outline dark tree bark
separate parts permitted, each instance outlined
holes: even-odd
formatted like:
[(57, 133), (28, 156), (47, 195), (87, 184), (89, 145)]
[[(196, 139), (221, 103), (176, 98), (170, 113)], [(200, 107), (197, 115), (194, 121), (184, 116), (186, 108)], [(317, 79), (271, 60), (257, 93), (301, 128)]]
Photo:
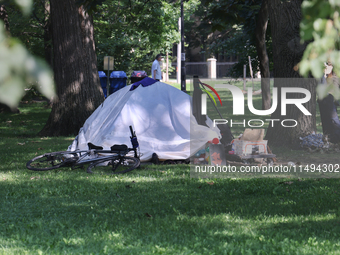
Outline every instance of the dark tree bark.
[(263, 0), (261, 6), (260, 10), (256, 18), (255, 40), (257, 52), (260, 64), (261, 79), (262, 101), (262, 109), (266, 110), (271, 108), (271, 104), (270, 81), (270, 77), (269, 60), (266, 47), (266, 34), (269, 16), (268, 9), (268, 0)]
[(83, 125), (85, 121), (90, 115), (100, 104), (103, 100), (103, 95), (100, 86), (98, 72), (96, 66), (97, 62), (96, 58), (93, 34), (93, 25), (92, 20), (89, 15), (85, 14), (82, 7), (76, 7), (76, 0), (51, 0), (51, 17), (53, 37), (53, 56), (54, 76), (57, 88), (57, 94), (58, 98), (53, 102), (52, 110), (46, 125), (40, 133), (40, 135), (49, 136), (58, 136), (75, 135)]
[(52, 26), (50, 16), (50, 5), (49, 1), (45, 1), (44, 6), (45, 6), (45, 10), (44, 37), (44, 50), (45, 60), (53, 69), (53, 57), (52, 38)]
[(87, 12), (85, 12), (84, 8), (79, 8), (78, 11), (80, 20), (82, 39), (83, 50), (85, 54), (85, 63), (84, 61), (86, 76), (88, 77), (90, 84), (96, 84), (98, 92), (99, 100), (99, 105), (103, 101), (104, 97), (100, 83), (98, 74), (97, 65), (97, 56), (95, 50), (94, 32), (93, 19)]
[[(285, 119), (295, 119), (299, 124), (295, 127), (287, 128), (276, 122), (274, 127), (269, 126), (266, 137), (270, 144), (279, 146), (284, 145), (292, 145), (296, 146), (299, 142), (299, 137), (304, 136), (316, 130), (316, 120), (315, 116), (316, 108), (316, 80), (312, 79), (302, 79), (297, 71), (295, 67), (300, 61), (306, 46), (300, 44), (299, 29), (299, 25), (302, 17), (301, 8), (302, 0), (283, 1), (277, 0), (269, 0), (269, 13), (271, 28), (273, 44), (274, 80), (274, 86), (278, 88), (278, 106), (276, 111), (272, 114), (271, 119), (278, 119), (281, 121)], [(280, 91), (282, 87), (298, 87), (307, 88), (311, 93), (311, 100), (303, 105), (313, 115), (309, 116), (304, 115), (295, 105), (287, 105), (287, 116), (281, 116), (281, 95)], [(299, 93), (292, 94), (289, 98), (294, 98), (305, 97)], [(292, 80), (286, 78), (301, 78)]]

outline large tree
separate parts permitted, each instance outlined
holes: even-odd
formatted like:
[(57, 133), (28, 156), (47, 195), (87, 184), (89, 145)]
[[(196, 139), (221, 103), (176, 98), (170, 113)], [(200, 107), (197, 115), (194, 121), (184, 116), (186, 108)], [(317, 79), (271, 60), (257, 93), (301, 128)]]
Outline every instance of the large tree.
[[(305, 115), (294, 105), (287, 106), (287, 114), (284, 116), (281, 115), (281, 93), (278, 94), (278, 106), (275, 112), (272, 114), (271, 119), (279, 119), (280, 122), (286, 119), (295, 119), (299, 124), (295, 127), (284, 127), (277, 121), (274, 126), (269, 126), (266, 136), (270, 143), (277, 146), (284, 145), (295, 145), (299, 143), (299, 138), (316, 130), (316, 119), (315, 115), (316, 109), (316, 81), (312, 79), (305, 80), (301, 79), (297, 82), (292, 78), (301, 78), (296, 67), (300, 61), (307, 44), (300, 44), (300, 22), (302, 18), (301, 7), (302, 0), (283, 1), (279, 0), (269, 0), (269, 14), (273, 44), (274, 78), (274, 87), (277, 87), (280, 92), (282, 87), (294, 87), (298, 86), (309, 90), (311, 94), (311, 98), (304, 106), (312, 115)], [(302, 93), (290, 93), (289, 98), (297, 98), (304, 97)], [(288, 124), (292, 125), (293, 123)]]
[(271, 102), (270, 83), (270, 76), (269, 59), (267, 51), (266, 40), (266, 36), (269, 16), (268, 5), (270, 0), (262, 0), (261, 8), (260, 9), (256, 16), (255, 35), (255, 43), (257, 51), (259, 62), (259, 67), (261, 74), (262, 105), (262, 109), (267, 110), (265, 109), (270, 109)]
[(49, 0), (34, 0), (32, 6), (32, 10), (30, 14), (23, 16), (17, 5), (11, 4), (8, 5), (8, 10), (9, 22), (11, 26), (11, 33), (13, 37), (17, 37), (26, 47), (31, 53), (42, 58), (45, 58), (46, 62), (52, 66), (52, 37), (51, 24), (49, 16), (50, 8)]
[[(221, 31), (228, 26), (236, 24), (242, 27), (243, 33), (239, 37), (240, 33), (227, 33), (232, 34), (231, 38), (221, 38), (225, 43), (218, 42), (217, 44), (223, 45), (222, 48), (235, 49), (241, 50), (243, 55), (238, 65), (243, 71), (243, 65), (248, 62), (248, 56), (252, 55), (252, 48), (256, 48), (256, 55), (255, 53), (256, 63), (258, 60), (262, 79), (261, 81), (262, 97), (262, 109), (269, 109), (271, 104), (270, 84), (269, 80), (270, 76), (270, 72), (269, 59), (267, 49), (267, 28), (269, 15), (268, 8), (268, 4), (269, 0), (222, 0), (220, 1), (204, 0), (205, 4), (209, 3), (208, 14), (206, 18), (212, 25), (212, 29)], [(239, 41), (235, 43), (236, 39)]]
[(24, 94), (26, 88), (29, 86), (40, 85), (36, 87), (46, 96), (50, 98), (55, 94), (54, 89), (52, 75), (49, 68), (47, 66), (42, 60), (35, 57), (28, 52), (18, 40), (10, 35), (9, 26), (10, 22), (8, 16), (7, 7), (12, 6), (15, 4), (20, 8), (21, 16), (27, 17), (31, 11), (32, 1), (28, 0), (24, 1), (17, 0), (13, 1), (7, 1), (3, 0), (1, 5), (0, 12), (0, 65), (2, 65), (0, 83), (0, 102), (4, 103), (10, 107), (13, 108), (17, 107), (18, 103)]
[[(339, 78), (340, 74), (340, 19), (339, 15), (340, 9), (340, 1), (332, 1), (316, 0), (314, 1), (304, 0), (302, 5), (303, 19), (301, 23), (301, 37), (303, 41), (311, 41), (311, 42), (306, 49), (302, 60), (299, 64), (299, 70), (302, 75), (307, 76), (311, 73), (316, 78), (321, 79), (324, 74), (324, 62), (331, 62), (333, 66), (333, 71)], [(329, 83), (328, 86), (318, 86), (318, 94), (321, 99), (329, 93), (333, 94), (336, 98), (340, 99), (340, 93), (339, 86), (336, 81), (335, 83)]]
[(177, 22), (179, 14), (179, 6), (176, 7), (176, 3), (169, 3), (165, 1), (133, 0), (106, 0), (102, 5), (98, 6), (96, 11), (93, 12), (95, 31), (95, 37), (97, 45), (98, 63), (98, 68), (102, 68), (103, 56), (114, 56), (115, 70), (122, 70), (128, 73), (133, 70), (145, 70), (150, 73), (152, 61), (158, 53), (164, 53), (170, 50), (174, 42), (178, 39)]
[[(178, 39), (177, 22), (179, 14), (179, 3), (166, 1), (132, 0), (77, 0), (76, 3), (83, 4), (93, 17), (98, 65), (99, 70), (102, 70), (104, 56), (114, 56), (115, 70), (122, 70), (128, 73), (133, 70), (137, 70), (142, 69), (149, 70), (156, 54), (170, 52), (172, 45)], [(52, 65), (52, 31), (50, 19), (50, 0), (34, 0), (30, 15), (23, 17), (18, 7), (12, 4), (9, 9), (9, 15), (11, 26), (12, 34), (23, 42), (28, 50), (32, 53), (41, 57), (45, 57), (46, 61)]]
[(103, 100), (103, 96), (99, 81), (93, 31), (93, 23), (92, 18), (83, 8), (76, 5), (76, 0), (51, 0), (51, 19), (53, 35), (54, 71), (54, 75), (57, 88), (57, 97), (53, 103), (52, 110), (46, 125), (40, 133), (40, 135), (51, 136), (56, 136), (76, 134), (89, 116), (100, 104)]

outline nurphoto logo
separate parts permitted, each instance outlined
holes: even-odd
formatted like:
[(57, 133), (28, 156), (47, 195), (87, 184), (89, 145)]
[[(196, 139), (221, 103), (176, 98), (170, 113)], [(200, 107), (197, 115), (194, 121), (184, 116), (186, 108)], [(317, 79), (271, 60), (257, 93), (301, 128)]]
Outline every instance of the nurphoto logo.
[[(286, 117), (287, 111), (287, 105), (295, 105), (303, 114), (307, 116), (312, 115), (302, 104), (309, 102), (311, 98), (311, 93), (307, 89), (295, 87), (282, 87), (280, 92), (281, 96), (281, 115)], [(225, 84), (220, 84), (215, 86), (215, 88), (222, 89), (226, 89), (230, 91), (232, 95), (233, 103), (233, 115), (245, 115), (245, 103), (243, 91), (239, 88), (233, 85)], [(247, 103), (249, 111), (253, 114), (257, 116), (261, 116), (268, 115), (272, 114), (277, 108), (278, 104), (278, 88), (274, 87), (272, 93), (272, 105), (270, 109), (264, 110), (259, 110), (254, 108), (252, 95), (254, 90), (249, 86), (247, 95), (248, 93)], [(215, 127), (218, 124), (228, 124), (232, 127), (234, 125), (243, 125), (245, 128), (247, 123), (249, 127), (261, 127), (266, 123), (260, 119), (252, 119), (247, 121), (244, 119), (240, 122), (236, 122), (231, 119), (230, 120), (224, 119), (214, 119), (213, 122)], [(294, 127), (298, 124), (296, 120), (292, 119), (285, 119), (281, 120), (277, 119), (267, 119), (264, 121), (268, 121), (271, 126), (274, 126), (274, 122), (279, 122), (284, 127)], [(201, 111), (202, 115), (207, 115), (207, 94), (202, 94), (201, 97), (202, 104), (201, 107)], [(305, 96), (302, 98), (288, 98), (287, 95), (289, 93), (299, 93)], [(222, 104), (219, 96), (215, 90), (214, 92), (220, 100), (221, 106)], [(209, 95), (210, 99), (213, 96)], [(294, 123), (289, 125), (288, 123)]]

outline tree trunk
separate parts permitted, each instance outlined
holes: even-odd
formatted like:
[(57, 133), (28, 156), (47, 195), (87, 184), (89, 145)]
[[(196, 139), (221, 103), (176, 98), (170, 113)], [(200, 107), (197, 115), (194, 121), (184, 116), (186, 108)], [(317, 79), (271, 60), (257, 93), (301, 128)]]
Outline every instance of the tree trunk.
[(256, 18), (256, 24), (255, 39), (257, 52), (260, 63), (261, 80), (262, 100), (262, 109), (265, 110), (270, 109), (271, 105), (270, 81), (269, 60), (266, 47), (266, 34), (269, 16), (268, 9), (268, 0), (262, 0), (261, 8)]
[(94, 85), (93, 84), (97, 85), (98, 90), (99, 101), (99, 105), (104, 99), (104, 97), (100, 83), (97, 67), (97, 58), (95, 50), (94, 32), (93, 19), (84, 9), (82, 6), (78, 10), (81, 28), (82, 38), (83, 50), (85, 54), (85, 62), (84, 60), (85, 69), (84, 71), (89, 80), (90, 84)]
[[(297, 71), (295, 67), (301, 59), (306, 45), (300, 45), (299, 26), (302, 17), (301, 8), (302, 0), (283, 1), (277, 0), (271, 0), (269, 4), (269, 15), (271, 23), (273, 46), (274, 76), (274, 87), (278, 87), (278, 106), (275, 112), (272, 114), (271, 119), (279, 119), (281, 121), (287, 119), (293, 119), (297, 121), (297, 127), (283, 127), (279, 122), (275, 122), (274, 128), (270, 125), (267, 132), (266, 137), (270, 144), (280, 146), (285, 145), (296, 146), (299, 142), (299, 137), (304, 136), (316, 130), (316, 120), (315, 116), (316, 110), (316, 85), (317, 83), (315, 79), (302, 79)], [(300, 87), (309, 90), (311, 94), (311, 99), (302, 105), (313, 115), (306, 116), (294, 105), (288, 105), (287, 110), (287, 114), (284, 116), (281, 115), (281, 94), (280, 92), (282, 87)], [(291, 95), (287, 98), (294, 98), (305, 97), (298, 93), (290, 93)], [(287, 79), (289, 78), (300, 78), (298, 79)]]
[(49, 1), (45, 1), (45, 15), (44, 34), (44, 49), (45, 61), (49, 64), (52, 69), (53, 67), (53, 57), (52, 38), (52, 27), (50, 15), (50, 5)]
[(64, 136), (77, 134), (85, 121), (90, 115), (100, 104), (103, 100), (103, 95), (100, 86), (98, 72), (96, 66), (96, 59), (93, 34), (93, 25), (91, 17), (84, 13), (83, 9), (76, 6), (76, 0), (51, 0), (51, 16), (53, 39), (53, 56), (54, 76), (57, 88), (57, 94), (58, 98), (53, 102), (52, 110), (46, 125), (40, 133), (40, 135), (49, 136)]

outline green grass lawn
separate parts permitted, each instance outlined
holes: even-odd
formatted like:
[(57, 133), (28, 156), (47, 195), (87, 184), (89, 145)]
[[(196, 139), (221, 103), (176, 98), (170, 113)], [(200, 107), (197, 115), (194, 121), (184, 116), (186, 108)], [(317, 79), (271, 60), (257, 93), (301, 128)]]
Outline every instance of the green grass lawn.
[[(340, 254), (340, 179), (293, 179), (289, 178), (251, 179), (247, 178), (235, 179), (191, 179), (188, 165), (145, 165), (140, 169), (119, 176), (89, 175), (82, 169), (63, 169), (46, 172), (32, 172), (25, 168), (26, 162), (36, 155), (51, 151), (65, 150), (72, 141), (74, 137), (40, 137), (36, 135), (46, 122), (50, 109), (46, 108), (44, 103), (20, 104), (20, 114), (0, 114), (0, 254), (256, 254)], [(306, 152), (273, 148), (280, 153), (280, 158), (290, 158)]]

